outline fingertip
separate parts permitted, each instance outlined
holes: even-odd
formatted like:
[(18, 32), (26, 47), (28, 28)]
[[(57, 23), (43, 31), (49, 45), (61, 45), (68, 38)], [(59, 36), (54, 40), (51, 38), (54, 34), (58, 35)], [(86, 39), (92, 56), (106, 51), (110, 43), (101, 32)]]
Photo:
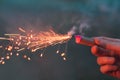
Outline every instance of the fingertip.
[(96, 45), (92, 47), (91, 50), (92, 54), (96, 56), (97, 56), (98, 50), (98, 45), (97, 47)]
[(100, 72), (104, 74), (108, 73), (107, 72), (106, 69), (109, 67), (105, 66), (107, 67), (101, 66), (100, 68)]
[(111, 65), (115, 63), (115, 58), (113, 57), (98, 57), (97, 60), (98, 65), (107, 65), (105, 64)]
[(118, 67), (114, 65), (105, 65), (100, 67), (100, 71), (104, 74), (107, 74), (108, 72), (115, 71), (119, 68)]

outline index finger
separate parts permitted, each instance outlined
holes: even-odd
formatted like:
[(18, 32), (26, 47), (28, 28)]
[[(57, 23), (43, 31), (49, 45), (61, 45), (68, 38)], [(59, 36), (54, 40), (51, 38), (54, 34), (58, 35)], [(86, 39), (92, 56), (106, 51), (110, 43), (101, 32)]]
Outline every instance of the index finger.
[(92, 54), (99, 57), (102, 56), (114, 56), (115, 54), (113, 51), (107, 50), (101, 47), (99, 47), (95, 45), (95, 47), (94, 45), (91, 49)]
[(120, 53), (120, 42), (117, 40), (109, 38), (103, 37), (98, 37), (94, 38), (95, 43), (100, 46), (106, 49), (113, 51), (117, 53)]

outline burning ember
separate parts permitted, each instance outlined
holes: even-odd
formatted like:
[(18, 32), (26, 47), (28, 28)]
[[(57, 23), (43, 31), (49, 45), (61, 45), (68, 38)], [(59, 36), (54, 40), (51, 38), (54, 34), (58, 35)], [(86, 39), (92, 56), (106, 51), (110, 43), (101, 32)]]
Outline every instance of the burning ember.
[(77, 44), (83, 44), (81, 45), (92, 46), (96, 44), (94, 42), (93, 39), (89, 38), (79, 35), (75, 35), (75, 40)]

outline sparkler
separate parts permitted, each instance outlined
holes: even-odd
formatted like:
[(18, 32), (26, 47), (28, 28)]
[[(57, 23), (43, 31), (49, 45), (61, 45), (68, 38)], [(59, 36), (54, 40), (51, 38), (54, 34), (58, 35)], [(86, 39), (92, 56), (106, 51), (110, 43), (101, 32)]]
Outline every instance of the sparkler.
[[(8, 53), (4, 56), (1, 56), (0, 61), (1, 64), (5, 64), (5, 60), (11, 59), (9, 58), (11, 57), (13, 53), (11, 52), (16, 52), (16, 56), (19, 56), (19, 52), (20, 52), (26, 49), (30, 50), (32, 52), (37, 52), (35, 51), (40, 50), (49, 46), (53, 46), (57, 44), (60, 44), (68, 42), (72, 37), (72, 35), (68, 34), (58, 34), (56, 33), (52, 30), (46, 31), (44, 32), (42, 31), (38, 33), (34, 33), (34, 34), (30, 32), (31, 33), (26, 33), (28, 32), (21, 28), (18, 29), (23, 33), (24, 33), (24, 35), (18, 34), (5, 34), (6, 37), (0, 37), (0, 40), (7, 41), (9, 41), (9, 44), (5, 45), (0, 45), (0, 49), (4, 50), (3, 51), (3, 52), (7, 52)], [(23, 58), (29, 60), (31, 60), (31, 58), (26, 55), (24, 55)], [(65, 55), (65, 53), (62, 53), (61, 55), (63, 58), (63, 60), (66, 60)], [(40, 57), (43, 57), (43, 54), (40, 54)], [(59, 53), (59, 50), (56, 52)]]
[(87, 46), (91, 46), (95, 45), (94, 40), (90, 38), (85, 37), (80, 35), (76, 35), (75, 38), (76, 43), (79, 44), (86, 45)]

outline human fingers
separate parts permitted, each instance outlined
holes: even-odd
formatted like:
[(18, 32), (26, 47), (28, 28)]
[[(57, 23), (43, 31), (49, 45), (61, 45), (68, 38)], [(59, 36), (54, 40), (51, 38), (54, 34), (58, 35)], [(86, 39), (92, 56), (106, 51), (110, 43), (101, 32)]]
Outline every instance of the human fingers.
[(119, 70), (109, 72), (106, 74), (114, 77), (115, 77), (119, 79), (120, 79), (120, 69), (117, 69)]
[(104, 65), (100, 67), (100, 71), (104, 74), (105, 74), (116, 71), (118, 68), (118, 66), (114, 65)]
[(113, 57), (98, 57), (97, 60), (98, 65), (107, 65), (105, 64), (110, 65), (111, 65), (115, 63), (115, 58)]
[(116, 52), (116, 54), (120, 55), (120, 42), (119, 42), (115, 40), (114, 42), (114, 39), (111, 39), (111, 40), (107, 38), (101, 37), (97, 37), (95, 38), (94, 39), (95, 43), (100, 46), (106, 49)]
[(120, 39), (113, 38), (105, 37), (97, 37), (95, 38), (103, 39), (109, 41), (116, 42), (120, 42)]
[(97, 47), (96, 45), (92, 47), (91, 50), (92, 54), (99, 57), (102, 56), (114, 56), (114, 52), (109, 50), (107, 50), (98, 46)]

